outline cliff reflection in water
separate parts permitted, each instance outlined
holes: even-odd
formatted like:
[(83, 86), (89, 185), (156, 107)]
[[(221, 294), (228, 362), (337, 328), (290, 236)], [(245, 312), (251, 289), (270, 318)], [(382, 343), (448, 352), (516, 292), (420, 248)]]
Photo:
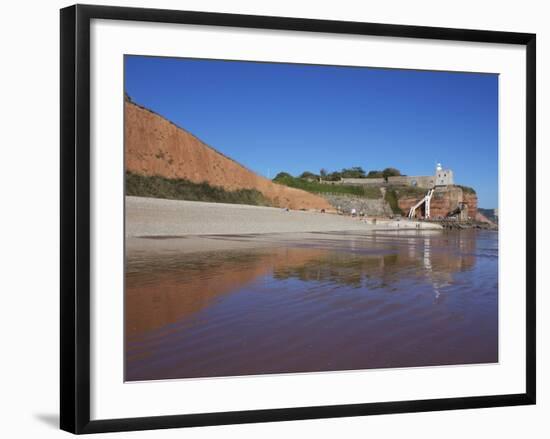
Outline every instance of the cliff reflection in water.
[[(442, 233), (376, 233), (365, 235), (320, 233), (303, 240), (273, 238), (272, 244), (254, 249), (165, 255), (147, 254), (128, 259), (126, 279), (126, 380), (139, 380), (397, 367), (498, 362), (498, 250), (497, 233), (464, 231)], [(231, 240), (258, 239), (254, 237), (227, 237), (218, 239)]]

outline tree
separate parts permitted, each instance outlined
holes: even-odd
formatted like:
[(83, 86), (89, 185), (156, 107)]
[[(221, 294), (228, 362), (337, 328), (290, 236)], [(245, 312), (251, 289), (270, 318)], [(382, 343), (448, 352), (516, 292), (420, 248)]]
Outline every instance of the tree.
[(287, 178), (293, 178), (292, 175), (286, 172), (279, 172), (275, 177), (273, 180), (279, 180)]
[(348, 168), (343, 168), (341, 171), (341, 176), (344, 178), (365, 178), (366, 174), (363, 168), (359, 166), (354, 166), (356, 167)]
[(383, 178), (384, 176), (382, 171), (376, 170), (372, 170), (367, 174), (367, 178)]
[(318, 179), (318, 177), (317, 175), (313, 173), (308, 171), (304, 171), (299, 177), (299, 178), (304, 179)]
[(326, 175), (326, 180), (331, 181), (338, 181), (342, 178), (342, 174), (340, 172), (336, 171)]
[(327, 176), (328, 171), (324, 168), (323, 167), (320, 171), (320, 175), (323, 179), (324, 178)]
[(384, 177), (387, 181), (388, 177), (395, 176), (400, 176), (401, 174), (401, 173), (398, 169), (389, 167), (390, 168), (385, 168), (382, 172), (383, 177)]

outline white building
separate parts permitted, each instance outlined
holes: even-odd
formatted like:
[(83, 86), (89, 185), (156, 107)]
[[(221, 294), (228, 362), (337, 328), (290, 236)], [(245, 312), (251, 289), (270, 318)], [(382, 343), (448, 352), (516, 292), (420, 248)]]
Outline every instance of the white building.
[(435, 186), (443, 186), (455, 184), (453, 182), (453, 171), (449, 169), (443, 169), (441, 163), (438, 163), (436, 167), (435, 180)]

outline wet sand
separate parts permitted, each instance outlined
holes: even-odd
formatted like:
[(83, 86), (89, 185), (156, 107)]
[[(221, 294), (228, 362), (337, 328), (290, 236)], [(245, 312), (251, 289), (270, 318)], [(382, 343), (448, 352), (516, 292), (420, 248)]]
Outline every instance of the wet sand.
[[(193, 235), (183, 236), (143, 236), (126, 238), (126, 255), (130, 258), (146, 255), (155, 256), (204, 252), (213, 252), (237, 250), (252, 250), (266, 248), (301, 244), (299, 245), (308, 246), (323, 239), (330, 239), (330, 245), (344, 244), (355, 239), (361, 239), (377, 231), (372, 229), (365, 231), (315, 232), (244, 234)], [(410, 233), (412, 237), (419, 232), (411, 230), (394, 231), (404, 237)], [(421, 232), (425, 236), (442, 233), (441, 230), (426, 230)], [(393, 229), (387, 232), (394, 233)]]
[(125, 380), (130, 381), (346, 370), (361, 369), (491, 363), (498, 361), (498, 236), (495, 232), (470, 230), (456, 231), (362, 231), (192, 236), (179, 237), (128, 238), (130, 245), (139, 244), (127, 255), (125, 301)]

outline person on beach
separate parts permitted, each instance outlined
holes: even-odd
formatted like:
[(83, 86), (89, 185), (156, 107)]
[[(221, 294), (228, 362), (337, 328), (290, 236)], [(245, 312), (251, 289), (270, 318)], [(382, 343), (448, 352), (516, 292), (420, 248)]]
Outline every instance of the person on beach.
[(356, 210), (357, 209), (353, 208), (351, 210), (351, 216), (354, 217), (356, 216)]

